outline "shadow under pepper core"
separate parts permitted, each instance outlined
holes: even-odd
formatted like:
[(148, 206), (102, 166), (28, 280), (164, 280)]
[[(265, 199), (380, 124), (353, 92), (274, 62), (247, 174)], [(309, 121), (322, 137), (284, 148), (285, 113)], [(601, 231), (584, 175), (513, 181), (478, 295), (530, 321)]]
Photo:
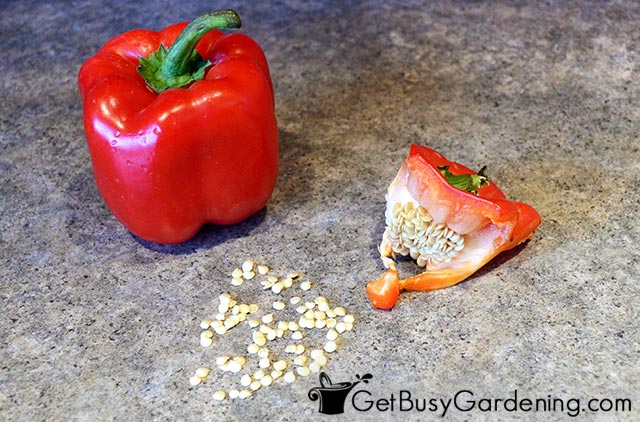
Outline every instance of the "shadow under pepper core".
[(240, 18), (234, 10), (222, 10), (205, 14), (191, 22), (172, 25), (161, 31), (135, 30), (124, 33), (110, 40), (82, 65), (78, 77), (79, 90), (83, 100), (84, 126), (97, 186), (109, 209), (134, 234), (146, 240), (161, 243), (177, 243), (188, 240), (206, 223), (231, 224), (244, 220), (265, 206), (274, 188), (278, 169), (278, 137), (272, 83), (266, 58), (258, 44), (243, 34), (224, 34), (220, 29), (240, 28)]

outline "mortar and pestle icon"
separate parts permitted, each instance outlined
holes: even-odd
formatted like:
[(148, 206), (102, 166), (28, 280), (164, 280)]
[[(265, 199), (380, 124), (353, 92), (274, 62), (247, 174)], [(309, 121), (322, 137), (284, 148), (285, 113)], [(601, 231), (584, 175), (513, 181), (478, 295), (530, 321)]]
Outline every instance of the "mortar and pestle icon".
[(339, 414), (344, 413), (344, 404), (349, 393), (355, 386), (361, 382), (368, 383), (368, 380), (372, 378), (372, 374), (365, 374), (361, 377), (357, 375), (357, 382), (343, 382), (333, 384), (330, 378), (325, 372), (320, 372), (319, 377), (321, 386), (312, 388), (308, 394), (309, 398), (313, 401), (319, 400), (319, 412), (325, 414)]

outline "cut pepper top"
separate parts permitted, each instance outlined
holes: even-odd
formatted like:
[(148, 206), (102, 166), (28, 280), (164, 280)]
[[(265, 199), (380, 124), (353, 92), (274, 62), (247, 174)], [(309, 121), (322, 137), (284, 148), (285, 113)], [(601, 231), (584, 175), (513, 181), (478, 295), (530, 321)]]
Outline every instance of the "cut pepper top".
[[(441, 168), (445, 168), (453, 175), (477, 175), (472, 170), (460, 164), (448, 160), (442, 155), (426, 147), (412, 145), (409, 155), (389, 187), (387, 195), (386, 228), (379, 249), (384, 265), (390, 270), (378, 280), (368, 285), (367, 290), (374, 306), (381, 301), (375, 291), (406, 290), (426, 291), (447, 287), (462, 281), (502, 251), (509, 249), (526, 240), (540, 223), (540, 215), (530, 206), (520, 202), (507, 200), (503, 192), (493, 183), (485, 183), (477, 188), (477, 195), (450, 185)], [(415, 259), (418, 265), (426, 269), (423, 273), (404, 279), (399, 279), (393, 259), (398, 255), (408, 255)]]

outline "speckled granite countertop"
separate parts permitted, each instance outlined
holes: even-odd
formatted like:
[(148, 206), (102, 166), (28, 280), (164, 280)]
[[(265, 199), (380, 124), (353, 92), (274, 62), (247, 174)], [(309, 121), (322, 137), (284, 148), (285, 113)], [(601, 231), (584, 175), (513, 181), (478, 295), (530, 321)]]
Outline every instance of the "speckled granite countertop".
[[(244, 339), (231, 336), (207, 349), (198, 346), (199, 322), (214, 311), (218, 294), (231, 289), (228, 274), (246, 258), (256, 258), (283, 273), (302, 269), (315, 283), (313, 291), (347, 307), (358, 319), (325, 369), (334, 381), (355, 381), (355, 374), (371, 373), (370, 399), (385, 400), (405, 389), (415, 398), (445, 400), (466, 389), (479, 398), (561, 398), (566, 408), (555, 412), (491, 411), (448, 409), (445, 420), (565, 420), (578, 399), (583, 420), (640, 420), (640, 247), (639, 224), (640, 146), (639, 7), (636, 2), (466, 2), (403, 2), (371, 1), (187, 3), (94, 1), (61, 2), (5, 1), (0, 4), (0, 89), (0, 237), (1, 323), (0, 419), (13, 421), (180, 420), (438, 420), (444, 408), (426, 412), (376, 409), (365, 410), (365, 393), (346, 403), (343, 416), (321, 415), (306, 393), (320, 384), (316, 375), (262, 389), (247, 400), (213, 401), (213, 391), (230, 387), (234, 378), (214, 370), (206, 383), (193, 388), (188, 380), (198, 366), (211, 366), (216, 356), (237, 351)], [(190, 242), (172, 247), (149, 244), (130, 235), (107, 210), (95, 186), (84, 137), (76, 74), (82, 62), (112, 36), (137, 27), (156, 29), (218, 7), (235, 7), (243, 18), (244, 31), (265, 49), (274, 78), (281, 143), (281, 168), (275, 192), (265, 211), (234, 227), (207, 227)], [(544, 219), (531, 242), (497, 258), (469, 280), (453, 288), (426, 294), (404, 294), (394, 312), (372, 311), (363, 286), (383, 269), (375, 251), (384, 227), (384, 193), (412, 143), (424, 144), (474, 168), (484, 163), (509, 196), (536, 206)], [(588, 411), (588, 398), (603, 400), (630, 399), (633, 411)], [(240, 290), (252, 301), (265, 301), (260, 285), (247, 282)]]

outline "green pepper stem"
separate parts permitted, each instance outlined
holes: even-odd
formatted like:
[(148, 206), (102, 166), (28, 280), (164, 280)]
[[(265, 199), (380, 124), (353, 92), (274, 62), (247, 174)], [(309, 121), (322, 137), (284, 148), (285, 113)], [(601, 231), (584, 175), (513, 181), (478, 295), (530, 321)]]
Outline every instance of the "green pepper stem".
[(234, 10), (228, 9), (210, 12), (200, 16), (189, 23), (178, 36), (169, 50), (163, 45), (149, 57), (141, 58), (138, 72), (155, 92), (161, 92), (167, 89), (185, 86), (193, 81), (200, 80), (204, 77), (204, 71), (211, 63), (202, 58), (195, 49), (196, 45), (207, 32), (216, 29), (228, 29), (239, 28), (241, 24), (240, 17)]
[(191, 59), (197, 43), (206, 33), (214, 29), (224, 29), (239, 28), (241, 24), (239, 15), (232, 9), (214, 11), (200, 16), (189, 23), (179, 35), (174, 42), (168, 53), (166, 58), (161, 67), (161, 72), (168, 77), (174, 77), (182, 75), (189, 71)]

